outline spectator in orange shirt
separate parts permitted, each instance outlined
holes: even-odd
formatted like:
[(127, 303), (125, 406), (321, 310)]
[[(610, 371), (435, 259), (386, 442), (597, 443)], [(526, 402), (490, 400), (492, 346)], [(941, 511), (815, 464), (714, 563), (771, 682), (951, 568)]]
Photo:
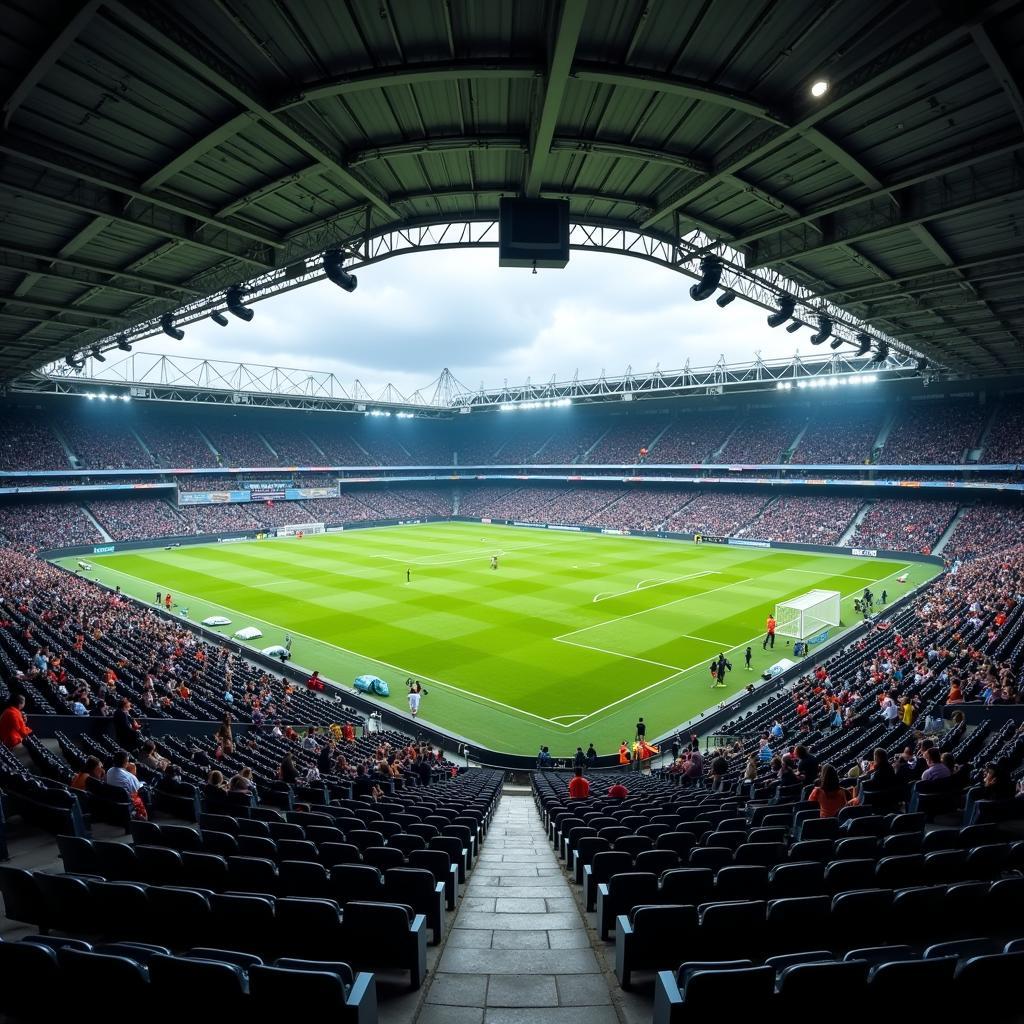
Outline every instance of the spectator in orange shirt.
[(23, 695), (17, 695), (12, 700), (10, 705), (0, 715), (0, 741), (7, 747), (12, 749), (20, 745), (24, 739), (32, 733), (32, 729), (27, 725), (25, 717), (22, 711), (25, 705), (25, 699)]
[(575, 769), (574, 777), (569, 782), (568, 787), (569, 797), (572, 799), (586, 799), (590, 794), (590, 784), (588, 780), (583, 777), (583, 770), (581, 767)]
[(762, 644), (763, 650), (769, 646), (774, 650), (775, 639), (775, 635), (777, 624), (775, 619), (770, 613), (766, 620), (766, 633)]
[(628, 789), (620, 782), (618, 782), (609, 787), (607, 794), (610, 798), (617, 799), (625, 799), (628, 795)]

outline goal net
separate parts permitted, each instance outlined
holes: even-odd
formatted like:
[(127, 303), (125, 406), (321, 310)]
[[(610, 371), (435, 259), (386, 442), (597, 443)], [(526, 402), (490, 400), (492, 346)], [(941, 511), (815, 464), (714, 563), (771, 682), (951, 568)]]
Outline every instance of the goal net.
[(778, 635), (804, 640), (815, 635), (831, 626), (838, 626), (840, 622), (840, 607), (841, 595), (838, 591), (813, 590), (797, 598), (777, 604), (775, 617), (777, 622), (776, 631)]
[(317, 523), (305, 523), (288, 525), (277, 528), (276, 537), (290, 537), (300, 533), (304, 535), (321, 534), (325, 533), (325, 525), (322, 521)]

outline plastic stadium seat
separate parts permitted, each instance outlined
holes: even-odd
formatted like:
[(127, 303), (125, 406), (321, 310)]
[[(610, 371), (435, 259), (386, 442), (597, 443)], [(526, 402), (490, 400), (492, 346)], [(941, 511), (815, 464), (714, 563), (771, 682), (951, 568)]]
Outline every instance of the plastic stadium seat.
[(304, 969), (284, 967), (279, 964), (254, 967), (248, 973), (250, 997), (258, 1006), (267, 1019), (281, 1019), (294, 1012), (296, 992), (300, 992), (308, 1005), (316, 1007), (317, 1013), (339, 1024), (355, 1024), (359, 1020), (358, 1009), (362, 1002), (376, 1007), (373, 976), (364, 973), (351, 980), (336, 970), (329, 970), (330, 964), (318, 965), (322, 968), (314, 971), (315, 963)]
[(856, 889), (863, 889), (875, 887), (875, 861), (867, 859), (842, 859), (830, 861), (825, 867), (824, 882), (826, 890), (835, 893)]
[(592, 863), (584, 867), (585, 891), (586, 906), (589, 913), (596, 908), (597, 890), (597, 885), (602, 882), (607, 882), (614, 874), (633, 871), (633, 860), (629, 853), (614, 851), (595, 853)]
[(57, 840), (58, 850), (66, 873), (73, 874), (100, 874), (99, 863), (92, 840), (86, 838), (68, 835), (58, 835)]
[(320, 861), (316, 845), (307, 839), (276, 839), (278, 861), (290, 860), (295, 861), (308, 861), (315, 862)]
[(714, 870), (733, 863), (733, 851), (726, 847), (695, 847), (690, 851), (688, 864), (692, 867), (706, 867)]
[(217, 937), (224, 945), (246, 951), (259, 952), (272, 948), (278, 940), (279, 932), (275, 919), (275, 902), (273, 898), (262, 894), (214, 894), (210, 900), (212, 918), (217, 921)]
[[(59, 993), (61, 976), (56, 951), (42, 945), (23, 942), (0, 942), (0, 976), (8, 980), (3, 989), (3, 1008), (5, 1012), (27, 1020), (36, 1020), (39, 1016), (40, 993)], [(16, 984), (9, 983), (11, 979), (18, 979)]]
[(228, 878), (227, 885), (234, 891), (273, 894), (278, 891), (278, 869), (273, 861), (262, 858), (244, 856), (228, 857)]
[(383, 901), (410, 905), (417, 914), (423, 914), (433, 934), (433, 944), (439, 944), (443, 938), (445, 923), (445, 890), (443, 882), (437, 882), (432, 873), (424, 869), (401, 867), (384, 871), (384, 883), (381, 897)]
[(936, 1006), (941, 1006), (953, 996), (953, 980), (958, 960), (956, 956), (924, 960), (911, 960), (879, 963), (869, 969), (868, 988), (873, 1004), (878, 1007), (903, 1005), (908, 992), (928, 993), (928, 999)]
[(919, 854), (908, 854), (899, 856), (887, 856), (882, 858), (877, 862), (875, 874), (876, 883), (879, 887), (896, 889), (905, 886), (919, 884), (924, 876), (924, 857)]
[(688, 1018), (695, 1020), (720, 1013), (723, 1007), (727, 1006), (731, 1015), (739, 1019), (753, 1016), (769, 1004), (774, 993), (775, 973), (771, 967), (752, 967), (728, 970), (709, 970), (697, 971), (688, 975), (683, 993), (683, 1005)]
[(766, 919), (768, 933), (771, 937), (772, 949), (796, 950), (807, 943), (809, 936), (827, 938), (829, 930), (831, 903), (827, 896), (807, 896), (774, 900), (768, 903)]
[(183, 878), (183, 865), (181, 855), (178, 851), (154, 846), (137, 846), (135, 850), (138, 868), (138, 879), (152, 885), (175, 885)]
[(824, 863), (834, 858), (835, 842), (830, 839), (819, 839), (817, 840), (806, 840), (793, 843), (789, 849), (789, 860), (794, 861), (816, 861)]
[(370, 970), (397, 966), (409, 971), (411, 989), (419, 989), (426, 971), (426, 922), (422, 916), (413, 914), (412, 909), (393, 904), (355, 901), (345, 907), (342, 917), (342, 940), (338, 948), (344, 951), (345, 960), (357, 968)]
[(640, 852), (637, 856), (633, 868), (638, 872), (651, 872), (659, 876), (666, 871), (681, 867), (681, 861), (678, 854), (670, 850), (649, 849)]
[(843, 961), (862, 961), (870, 967), (876, 964), (915, 959), (915, 954), (910, 945), (885, 945), (887, 946), (864, 947), (848, 951), (843, 957)]
[(759, 865), (741, 865), (737, 866), (725, 866), (718, 871), (715, 880), (714, 899), (718, 901), (727, 900), (755, 900), (767, 898), (769, 873), (767, 868)]
[(327, 869), (321, 864), (307, 861), (285, 860), (278, 865), (278, 891), (281, 895), (297, 897), (327, 898), (331, 895)]
[(923, 958), (928, 959), (937, 957), (956, 956), (961, 960), (965, 960), (970, 957), (982, 956), (1002, 952), (1002, 945), (1000, 941), (989, 938), (964, 938), (933, 944), (924, 950)]
[(690, 834), (685, 832), (667, 832), (658, 836), (655, 842), (656, 849), (673, 851), (678, 854), (682, 861), (686, 861), (690, 851), (695, 845), (694, 837)]
[(774, 899), (779, 898), (821, 894), (825, 892), (824, 875), (825, 865), (816, 861), (799, 861), (780, 864), (770, 870), (768, 882), (768, 897)]
[(234, 950), (226, 950), (208, 947), (193, 947), (183, 955), (189, 959), (208, 960), (232, 964), (241, 968), (246, 971), (263, 963), (263, 959), (258, 955)]
[(95, 873), (112, 880), (137, 880), (140, 876), (140, 869), (134, 847), (123, 843), (97, 840), (93, 844), (93, 852), (96, 859)]
[(342, 940), (340, 908), (335, 901), (328, 899), (287, 897), (276, 901), (276, 924), (278, 931), (278, 944), (281, 951), (285, 950), (291, 955), (313, 958), (328, 950), (336, 949)]
[(620, 915), (616, 920), (615, 949), (615, 972), (621, 986), (626, 989), (630, 985), (632, 972), (636, 970), (668, 970), (678, 963), (681, 954), (680, 943), (684, 943), (697, 933), (697, 910), (693, 905), (671, 905), (661, 906), (639, 906), (629, 915)]
[(329, 869), (340, 864), (360, 864), (362, 859), (359, 849), (354, 844), (329, 842), (320, 845), (319, 850), (320, 862)]
[(142, 1005), (148, 995), (149, 985), (148, 972), (134, 959), (123, 955), (95, 952), (87, 952), (66, 948), (57, 953), (61, 971), (61, 984), (71, 991), (82, 994), (93, 992), (117, 993), (118, 999), (129, 1000), (132, 1005)]
[(181, 850), (184, 884), (220, 891), (226, 888), (228, 883), (228, 860), (218, 855)]
[(408, 861), (409, 867), (423, 869), (430, 871), (435, 881), (443, 884), (445, 888), (445, 901), (446, 909), (450, 911), (455, 909), (458, 892), (458, 879), (457, 868), (453, 865), (447, 852), (439, 849), (432, 850), (415, 850), (410, 853)]
[(735, 849), (734, 862), (738, 865), (742, 864), (759, 865), (771, 867), (786, 860), (787, 854), (785, 844), (781, 843), (746, 843)]
[(766, 901), (745, 901), (743, 902), (711, 903), (700, 908), (701, 937), (707, 944), (708, 949), (716, 953), (727, 950), (731, 954), (758, 958), (762, 954), (766, 935), (765, 928)]
[(405, 860), (401, 850), (380, 846), (369, 846), (362, 850), (364, 862), (384, 870), (404, 866)]
[(211, 1005), (240, 1006), (245, 989), (245, 973), (236, 965), (215, 961), (196, 960), (185, 957), (158, 956), (151, 959), (147, 965), (152, 988), (148, 996), (160, 1009), (160, 1019), (183, 1019), (195, 1012), (195, 994), (201, 991), (204, 1001), (209, 1000)]
[[(835, 1004), (837, 994), (855, 994), (863, 991), (869, 965), (862, 961), (851, 961), (806, 963), (787, 967), (780, 972), (778, 980), (779, 1006), (780, 1016), (802, 1015), (808, 1006)], [(837, 1014), (851, 1020), (851, 1015), (844, 1015), (842, 1005), (835, 1005), (829, 1019), (836, 1019)]]
[(238, 842), (235, 836), (229, 833), (203, 829), (202, 834), (204, 852), (219, 855), (225, 857), (233, 856), (239, 854)]
[(658, 876), (652, 873), (634, 871), (614, 874), (607, 882), (598, 883), (597, 908), (597, 929), (602, 941), (615, 926), (615, 918), (620, 914), (628, 914), (634, 906), (645, 904), (656, 904), (659, 900)]
[(340, 864), (333, 867), (330, 874), (330, 896), (343, 906), (350, 901), (379, 897), (383, 879), (380, 870), (372, 865), (354, 864)]
[(279, 858), (277, 843), (268, 836), (259, 836), (242, 834), (237, 837), (237, 843), (236, 856), (255, 857), (276, 862)]

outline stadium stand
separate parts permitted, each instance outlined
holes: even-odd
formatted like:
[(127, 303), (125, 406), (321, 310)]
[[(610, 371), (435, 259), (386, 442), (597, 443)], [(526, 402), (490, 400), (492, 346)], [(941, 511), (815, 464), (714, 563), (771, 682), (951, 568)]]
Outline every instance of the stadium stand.
[(71, 468), (67, 454), (51, 429), (46, 417), (36, 415), (29, 417), (0, 418), (0, 470), (32, 469), (37, 470), (54, 470)]
[(923, 550), (932, 548), (941, 537), (956, 511), (956, 503), (949, 501), (902, 501), (894, 499), (886, 499), (873, 502), (850, 540), (853, 546), (868, 548), (882, 548), (896, 550)]
[(812, 415), (789, 461), (795, 464), (860, 464), (870, 462), (875, 444), (885, 420), (885, 409), (876, 405), (845, 407), (839, 406), (821, 410)]
[(124, 500), (105, 498), (90, 501), (87, 507), (89, 511), (110, 535), (114, 540), (145, 539), (180, 535), (183, 530), (183, 524), (176, 511), (165, 501), (144, 499)]
[(836, 545), (863, 504), (858, 498), (780, 497), (768, 504), (752, 522), (736, 531), (737, 536), (758, 538), (789, 542), (829, 545)]
[(40, 502), (0, 505), (0, 534), (8, 545), (24, 550), (52, 546), (56, 543), (62, 546), (97, 543), (103, 540), (102, 536), (77, 503), (66, 502)]
[(627, 419), (620, 422), (612, 422), (599, 441), (586, 455), (582, 461), (594, 464), (634, 464), (648, 459), (641, 459), (640, 452), (642, 448), (649, 447), (660, 432), (668, 425), (668, 421), (662, 418), (641, 417), (634, 419)]
[(1024, 411), (1015, 403), (1004, 403), (995, 413), (982, 455), (982, 461), (989, 464), (1012, 463), (1024, 463)]
[(691, 464), (713, 461), (712, 457), (722, 446), (736, 425), (735, 414), (714, 412), (702, 415), (686, 414), (674, 418), (668, 427), (655, 443), (647, 461), (659, 464)]
[(133, 434), (125, 433), (112, 419), (105, 422), (88, 422), (83, 419), (66, 419), (61, 422), (61, 430), (71, 450), (84, 467), (100, 469), (123, 469), (152, 468), (153, 460), (146, 455)]
[(887, 464), (962, 463), (979, 438), (982, 429), (992, 411), (965, 403), (933, 402), (916, 406), (912, 403), (898, 417), (881, 452), (876, 460)]
[(943, 551), (946, 560), (959, 559), (969, 559), (992, 553), (1014, 545), (1020, 537), (1024, 537), (1024, 510), (1014, 506), (998, 505), (975, 505), (964, 509)]
[(786, 410), (753, 410), (742, 419), (717, 457), (721, 462), (743, 464), (770, 464), (782, 462), (806, 420), (803, 415)]
[(750, 522), (763, 511), (770, 500), (767, 496), (752, 494), (726, 494), (707, 491), (701, 492), (666, 521), (665, 528), (670, 531), (704, 533), (717, 536), (729, 536)]

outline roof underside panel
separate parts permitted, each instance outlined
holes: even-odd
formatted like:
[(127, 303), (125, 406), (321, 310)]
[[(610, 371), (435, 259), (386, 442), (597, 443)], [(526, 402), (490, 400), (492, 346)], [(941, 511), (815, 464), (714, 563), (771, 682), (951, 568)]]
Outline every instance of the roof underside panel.
[[(265, 271), (402, 224), (494, 216), (501, 195), (566, 196), (574, 218), (667, 236), (696, 228), (732, 249), (749, 271), (782, 273), (916, 350), (978, 373), (1024, 372), (1024, 90), (1024, 1), (927, 5), (911, 0), (866, 0), (857, 4), (767, 0), (413, 0), (153, 2), (146, 0), (8, 0), (0, 40), (3, 129), (0, 147), (0, 380), (33, 368)], [(824, 97), (811, 98), (808, 86), (820, 77), (831, 85)]]

